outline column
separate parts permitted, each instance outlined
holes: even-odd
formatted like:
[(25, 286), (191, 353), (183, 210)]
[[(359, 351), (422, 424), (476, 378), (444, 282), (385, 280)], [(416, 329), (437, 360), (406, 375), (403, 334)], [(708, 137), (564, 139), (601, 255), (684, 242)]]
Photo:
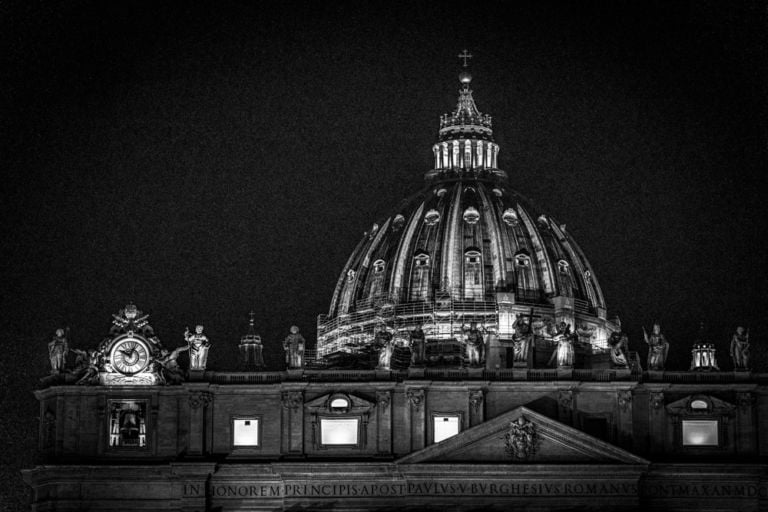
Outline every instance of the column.
[(480, 424), (484, 422), (484, 393), (482, 389), (469, 389), (469, 412), (470, 410), (469, 425), (470, 428)]
[(205, 430), (206, 409), (212, 401), (212, 393), (200, 390), (194, 390), (189, 393), (188, 401), (190, 409), (190, 414), (189, 419), (190, 423), (189, 432), (189, 441), (187, 453), (192, 456), (203, 456), (205, 452)]
[(425, 421), (425, 390), (422, 388), (408, 388), (406, 392), (408, 403), (409, 419), (411, 443), (411, 453), (425, 447), (425, 432), (426, 428)]
[(391, 391), (379, 391), (376, 393), (377, 415), (377, 427), (378, 431), (377, 440), (377, 453), (380, 455), (387, 455), (392, 453), (392, 418), (391, 395)]
[(756, 455), (756, 430), (754, 424), (753, 412), (755, 400), (754, 395), (750, 392), (739, 392), (737, 395), (737, 424), (738, 428), (736, 437), (736, 448), (737, 452), (747, 455)]
[(301, 455), (303, 452), (303, 393), (300, 391), (287, 391), (282, 393), (282, 423), (281, 450), (284, 454), (295, 455)]

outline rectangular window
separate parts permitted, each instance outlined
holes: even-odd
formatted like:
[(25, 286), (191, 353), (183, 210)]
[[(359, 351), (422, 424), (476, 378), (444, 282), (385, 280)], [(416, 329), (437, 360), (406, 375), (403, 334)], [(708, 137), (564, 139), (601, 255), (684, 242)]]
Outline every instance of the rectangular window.
[(235, 418), (232, 420), (233, 438), (233, 447), (256, 447), (260, 445), (260, 433), (259, 429), (260, 425), (260, 421), (258, 417), (252, 417), (246, 418)]
[(358, 445), (359, 418), (324, 418), (320, 420), (320, 429), (321, 445), (336, 446)]
[(433, 418), (433, 434), (434, 442), (437, 443), (458, 434), (460, 430), (460, 415), (435, 415)]
[(147, 444), (147, 431), (146, 427), (147, 409), (147, 405), (146, 401), (131, 400), (122, 400), (120, 401), (110, 401), (109, 430), (109, 446), (112, 448), (144, 448)]
[(718, 421), (714, 420), (682, 420), (682, 441), (684, 446), (718, 446)]

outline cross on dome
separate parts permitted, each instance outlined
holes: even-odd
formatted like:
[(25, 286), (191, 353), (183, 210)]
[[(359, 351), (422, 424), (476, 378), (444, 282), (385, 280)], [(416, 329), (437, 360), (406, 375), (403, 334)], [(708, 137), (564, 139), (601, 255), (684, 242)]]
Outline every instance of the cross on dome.
[(458, 55), (458, 59), (463, 59), (463, 67), (467, 68), (467, 60), (473, 58), (473, 55), (469, 53), (465, 48), (462, 53)]

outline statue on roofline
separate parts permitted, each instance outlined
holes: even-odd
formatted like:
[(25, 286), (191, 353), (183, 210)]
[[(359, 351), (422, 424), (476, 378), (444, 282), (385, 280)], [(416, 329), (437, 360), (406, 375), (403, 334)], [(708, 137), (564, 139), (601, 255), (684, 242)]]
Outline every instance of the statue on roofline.
[(743, 326), (738, 326), (731, 339), (730, 352), (735, 370), (746, 370), (750, 369), (750, 353), (749, 330), (744, 328)]
[(648, 360), (648, 369), (654, 371), (663, 371), (666, 363), (669, 348), (669, 344), (661, 331), (659, 323), (654, 323), (650, 336), (643, 326), (643, 332), (645, 343), (649, 345)]
[(529, 317), (518, 315), (513, 324), (513, 335), (512, 339), (513, 357), (513, 363), (520, 365), (528, 362), (528, 356), (533, 340), (532, 315), (532, 311)]
[(484, 339), (484, 334), (488, 331), (483, 328), (478, 328), (477, 322), (472, 321), (468, 327), (462, 324), (462, 330), (465, 337), (468, 361), (469, 365), (475, 367), (481, 365), (484, 357), (485, 346)]
[(203, 335), (204, 325), (196, 325), (194, 334), (190, 334), (189, 330), (187, 327), (184, 334), (184, 338), (188, 345), (190, 361), (190, 370), (204, 370), (206, 366), (208, 353), (211, 344), (207, 336)]
[(394, 329), (390, 328), (383, 322), (381, 322), (374, 335), (374, 345), (378, 350), (378, 362), (377, 369), (389, 370), (391, 366), (391, 359), (394, 352)]
[(304, 364), (304, 356), (306, 341), (303, 336), (299, 333), (299, 327), (294, 325), (290, 329), (290, 333), (283, 342), (283, 347), (285, 351), (286, 364), (288, 368), (302, 368)]
[(425, 358), (426, 343), (425, 334), (420, 325), (418, 325), (414, 330), (410, 332), (411, 358), (411, 366), (422, 365), (424, 364)]
[(553, 364), (558, 368), (572, 368), (574, 363), (575, 356), (573, 344), (573, 340), (574, 336), (568, 323), (562, 321), (557, 324), (555, 334), (552, 339), (558, 344), (548, 362), (549, 366)]
[(623, 331), (617, 331), (612, 333), (608, 340), (610, 348), (609, 352), (612, 368), (625, 369), (629, 368), (628, 349), (628, 337)]
[(51, 374), (56, 375), (61, 373), (64, 371), (66, 364), (66, 356), (69, 351), (68, 338), (69, 329), (63, 329), (59, 328), (55, 332), (54, 336), (48, 344), (48, 350), (51, 367)]

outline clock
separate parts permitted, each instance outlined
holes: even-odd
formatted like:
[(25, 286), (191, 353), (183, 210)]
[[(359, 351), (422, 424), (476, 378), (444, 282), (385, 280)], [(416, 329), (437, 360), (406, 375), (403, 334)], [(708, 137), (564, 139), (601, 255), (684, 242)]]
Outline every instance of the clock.
[(113, 343), (110, 353), (110, 361), (114, 369), (123, 374), (128, 375), (132, 375), (141, 372), (148, 366), (150, 358), (150, 351), (147, 342), (137, 336), (132, 336), (128, 335), (117, 339)]

